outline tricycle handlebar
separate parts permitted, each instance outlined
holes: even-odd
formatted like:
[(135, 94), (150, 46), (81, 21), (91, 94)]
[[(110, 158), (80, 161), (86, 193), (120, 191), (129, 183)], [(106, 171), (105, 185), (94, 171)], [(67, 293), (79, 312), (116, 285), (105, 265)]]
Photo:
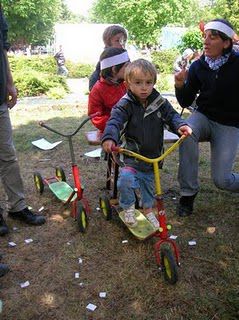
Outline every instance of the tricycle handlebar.
[(101, 115), (100, 111), (95, 113), (89, 116), (81, 122), (77, 129), (72, 133), (68, 134), (64, 134), (52, 128), (47, 125), (42, 121), (39, 122), (39, 125), (47, 129), (48, 130), (57, 134), (64, 137), (71, 137), (75, 135), (85, 124), (86, 123), (91, 119), (97, 116)]
[(122, 153), (128, 156), (133, 157), (137, 159), (141, 160), (148, 163), (157, 163), (161, 161), (165, 158), (180, 145), (187, 136), (188, 135), (182, 135), (176, 142), (163, 153), (160, 157), (151, 159), (134, 152), (130, 150), (122, 148), (118, 146), (112, 146), (111, 151), (112, 149), (112, 152)]

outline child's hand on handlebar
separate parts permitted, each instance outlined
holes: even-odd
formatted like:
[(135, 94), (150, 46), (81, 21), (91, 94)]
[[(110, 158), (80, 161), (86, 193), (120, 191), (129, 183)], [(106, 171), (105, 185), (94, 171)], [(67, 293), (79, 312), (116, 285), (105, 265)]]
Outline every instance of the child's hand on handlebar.
[(187, 136), (192, 134), (192, 130), (191, 127), (188, 126), (188, 125), (184, 125), (182, 126), (178, 129), (178, 133), (181, 135), (183, 135)]
[(103, 150), (108, 153), (111, 153), (112, 151), (112, 147), (115, 147), (116, 144), (115, 143), (113, 140), (105, 140), (102, 145)]

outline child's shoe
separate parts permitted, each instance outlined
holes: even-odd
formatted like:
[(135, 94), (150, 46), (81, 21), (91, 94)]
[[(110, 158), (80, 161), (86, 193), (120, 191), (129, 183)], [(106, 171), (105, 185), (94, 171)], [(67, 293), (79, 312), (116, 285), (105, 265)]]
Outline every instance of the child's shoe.
[(155, 227), (153, 228), (159, 229), (159, 222), (157, 218), (156, 217), (153, 212), (149, 212), (151, 213), (146, 214), (146, 217), (150, 223)]
[(135, 215), (135, 206), (133, 205), (127, 209), (124, 210), (124, 220), (126, 224), (130, 227), (135, 227), (137, 225), (137, 221)]

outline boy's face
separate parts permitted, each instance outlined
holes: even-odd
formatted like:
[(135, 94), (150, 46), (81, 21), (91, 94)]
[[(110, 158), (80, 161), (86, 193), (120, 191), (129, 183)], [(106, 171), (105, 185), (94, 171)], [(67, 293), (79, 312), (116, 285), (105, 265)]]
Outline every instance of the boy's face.
[(155, 84), (153, 76), (149, 73), (144, 73), (141, 71), (139, 71), (138, 73), (131, 78), (127, 84), (128, 87), (131, 91), (138, 99), (143, 105), (146, 101), (148, 97), (152, 92), (154, 85)]
[(126, 41), (125, 37), (123, 33), (118, 33), (120, 34), (117, 34), (110, 39), (110, 43), (111, 47), (120, 48), (124, 48), (125, 46)]

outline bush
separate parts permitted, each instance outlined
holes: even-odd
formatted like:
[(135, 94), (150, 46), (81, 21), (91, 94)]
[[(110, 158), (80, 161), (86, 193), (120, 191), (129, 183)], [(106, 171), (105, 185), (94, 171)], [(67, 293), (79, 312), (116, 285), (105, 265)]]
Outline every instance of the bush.
[(66, 64), (66, 66), (69, 72), (68, 77), (71, 78), (83, 78), (88, 77), (91, 75), (95, 68), (95, 66), (89, 64), (75, 63), (71, 61), (67, 61)]
[(179, 54), (179, 51), (176, 49), (171, 49), (169, 50), (165, 50), (152, 52), (151, 57), (152, 55), (152, 61), (160, 73), (164, 73), (168, 74), (173, 73), (173, 66), (176, 59)]
[(203, 46), (203, 40), (201, 32), (198, 28), (193, 28), (189, 30), (183, 35), (181, 43), (179, 47), (178, 47), (181, 52), (183, 52), (185, 49), (190, 48), (194, 50), (202, 50)]

